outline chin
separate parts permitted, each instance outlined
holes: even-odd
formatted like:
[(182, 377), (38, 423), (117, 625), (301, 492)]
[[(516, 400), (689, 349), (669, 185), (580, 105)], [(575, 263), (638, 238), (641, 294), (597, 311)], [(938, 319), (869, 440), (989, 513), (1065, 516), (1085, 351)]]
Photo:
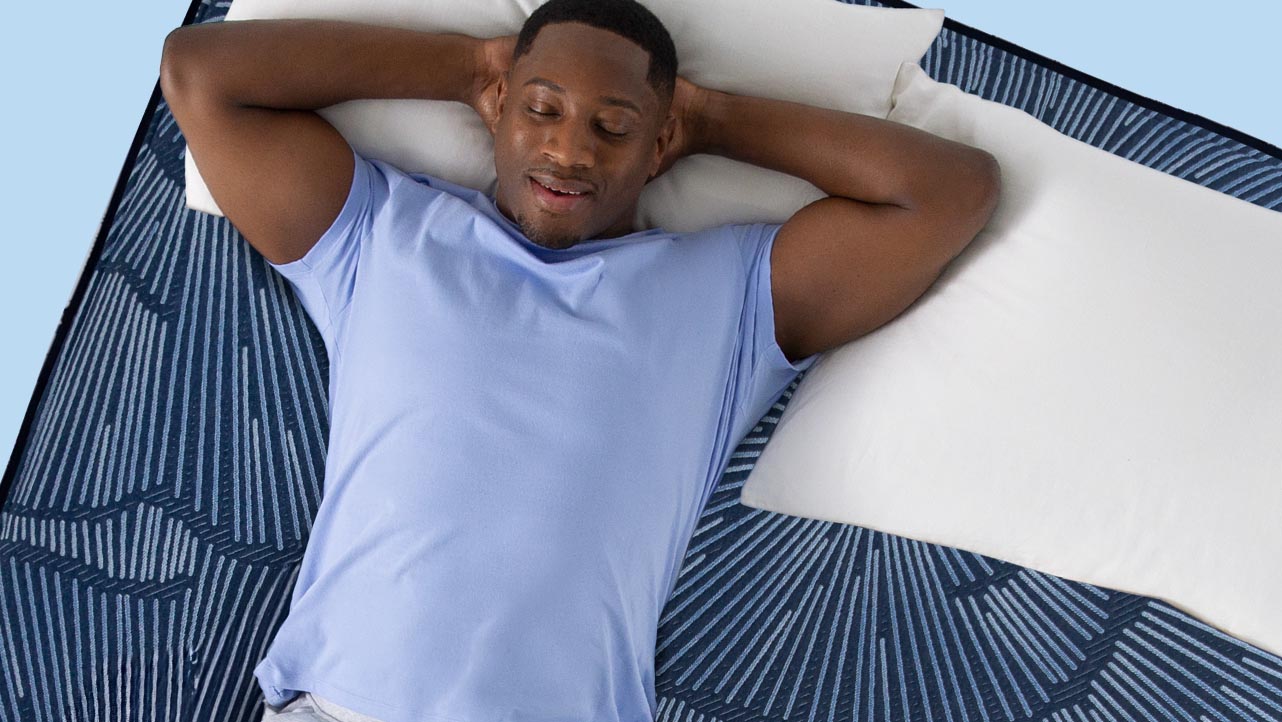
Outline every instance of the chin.
[(528, 217), (523, 214), (518, 214), (517, 224), (523, 234), (532, 242), (545, 248), (561, 250), (575, 246), (582, 240), (582, 234), (574, 234), (568, 235), (562, 232), (549, 231), (529, 222)]

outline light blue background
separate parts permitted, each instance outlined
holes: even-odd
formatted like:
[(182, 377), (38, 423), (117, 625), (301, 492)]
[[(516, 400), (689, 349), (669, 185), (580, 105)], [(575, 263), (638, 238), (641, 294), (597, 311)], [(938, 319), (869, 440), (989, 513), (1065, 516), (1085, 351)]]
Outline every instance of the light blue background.
[[(180, 25), (188, 7), (186, 1), (132, 0), (112, 3), (19, 3), (7, 8), (0, 32), (0, 68), (4, 91), (4, 172), (0, 179), (0, 226), (7, 257), (0, 267), (0, 460), (6, 464), (59, 320), (77, 283), (158, 75), (162, 42), (169, 30)], [(1139, 94), (1216, 121), (1281, 146), (1282, 121), (1277, 54), (1266, 51), (1282, 21), (1282, 4), (1267, 0), (1208, 2), (1106, 1), (952, 0), (917, 5), (944, 8), (947, 16)]]

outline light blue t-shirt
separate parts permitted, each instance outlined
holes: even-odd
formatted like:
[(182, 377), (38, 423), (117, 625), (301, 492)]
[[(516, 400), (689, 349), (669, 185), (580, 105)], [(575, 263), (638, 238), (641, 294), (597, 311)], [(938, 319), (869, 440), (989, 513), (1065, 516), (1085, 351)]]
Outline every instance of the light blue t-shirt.
[(354, 154), (357, 164), (348, 197), (338, 217), (304, 258), (274, 267), (287, 278), (324, 339), (330, 362), (330, 427), (323, 493), (286, 618), (255, 673), (268, 702), (278, 706), (304, 690), (388, 722), (649, 722), (655, 715), (654, 660), (657, 627), (695, 525), (732, 452), (812, 356), (791, 365), (775, 341), (768, 258), (779, 224), (732, 224), (690, 234), (651, 229), (558, 250), (534, 245), (482, 192)]

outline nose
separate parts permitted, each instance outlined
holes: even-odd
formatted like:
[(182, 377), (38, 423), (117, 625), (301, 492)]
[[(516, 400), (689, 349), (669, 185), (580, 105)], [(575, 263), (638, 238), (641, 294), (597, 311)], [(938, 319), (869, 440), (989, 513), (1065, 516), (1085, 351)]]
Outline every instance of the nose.
[(545, 157), (564, 167), (592, 168), (595, 162), (596, 140), (591, 133), (568, 119), (551, 125), (543, 139), (542, 152)]

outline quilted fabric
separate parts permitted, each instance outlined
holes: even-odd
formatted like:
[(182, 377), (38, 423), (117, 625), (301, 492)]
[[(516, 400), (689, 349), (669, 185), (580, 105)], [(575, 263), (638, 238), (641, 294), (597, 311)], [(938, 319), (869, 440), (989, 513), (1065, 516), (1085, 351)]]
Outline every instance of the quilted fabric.
[[(282, 620), (318, 501), (328, 428), (327, 363), (321, 339), (287, 286), (224, 220), (184, 208), (182, 138), (157, 88), (151, 99), (97, 240), (53, 344), (0, 489), (0, 722), (73, 719), (256, 721), (264, 710), (251, 671)], [(803, 373), (741, 445), (706, 508), (659, 626), (656, 660), (659, 720), (913, 720), (958, 722), (1000, 720), (1282, 720), (1282, 660), (1208, 627), (1160, 602), (1067, 581), (977, 555), (853, 527), (758, 511), (738, 504), (739, 490)], [(1062, 132), (1139, 163), (1271, 209), (1282, 210), (1282, 150), (1187, 113), (1157, 104), (949, 20), (921, 64), (934, 78), (1031, 113)], [(197, 1), (186, 22), (218, 22), (228, 4)]]

